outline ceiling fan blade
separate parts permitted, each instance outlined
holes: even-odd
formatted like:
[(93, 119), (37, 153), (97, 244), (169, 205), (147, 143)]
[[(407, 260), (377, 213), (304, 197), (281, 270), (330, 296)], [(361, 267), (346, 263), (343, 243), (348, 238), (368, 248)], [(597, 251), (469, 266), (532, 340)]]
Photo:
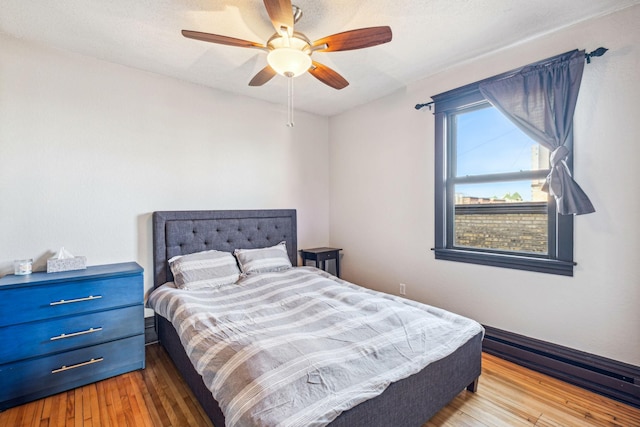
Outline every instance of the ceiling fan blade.
[(308, 71), (315, 77), (322, 82), (326, 84), (331, 87), (339, 90), (344, 88), (349, 85), (349, 82), (343, 77), (335, 71), (328, 67), (324, 65), (317, 62), (313, 61), (311, 66)]
[(214, 34), (200, 32), (187, 30), (182, 30), (182, 35), (185, 37), (198, 40), (214, 43), (232, 46), (241, 47), (265, 49), (266, 47), (265, 45), (258, 43), (231, 37)]
[(249, 86), (259, 86), (263, 85), (272, 79), (277, 73), (268, 65), (255, 75), (249, 83)]
[(318, 40), (313, 43), (314, 51), (320, 51), (324, 52), (335, 51), (344, 51), (365, 48), (389, 42), (393, 38), (390, 26), (380, 26), (378, 27), (371, 27), (352, 30), (328, 36)]
[(284, 27), (289, 36), (293, 36), (294, 18), (291, 0), (264, 0), (264, 4), (268, 14), (277, 33), (281, 35)]

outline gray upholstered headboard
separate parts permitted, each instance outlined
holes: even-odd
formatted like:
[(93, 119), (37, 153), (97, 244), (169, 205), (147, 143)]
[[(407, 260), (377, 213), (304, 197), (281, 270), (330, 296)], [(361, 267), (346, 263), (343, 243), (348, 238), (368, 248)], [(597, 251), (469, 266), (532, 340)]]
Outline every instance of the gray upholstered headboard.
[(286, 241), (288, 254), (293, 266), (297, 266), (297, 230), (295, 209), (280, 210), (241, 210), (219, 211), (158, 211), (153, 213), (153, 248), (154, 270), (154, 288), (174, 279), (166, 261), (172, 257), (212, 249), (230, 252), (240, 248), (256, 248), (272, 246), (282, 241)]

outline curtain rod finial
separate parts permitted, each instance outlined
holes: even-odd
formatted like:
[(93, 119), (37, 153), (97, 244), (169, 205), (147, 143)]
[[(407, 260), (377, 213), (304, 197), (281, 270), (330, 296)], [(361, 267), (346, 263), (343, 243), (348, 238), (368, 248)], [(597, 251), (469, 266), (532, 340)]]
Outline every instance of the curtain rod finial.
[(592, 56), (593, 57), (599, 57), (604, 55), (608, 50), (609, 49), (602, 47), (600, 47), (595, 50), (589, 53), (586, 53), (585, 56), (587, 63), (588, 64), (590, 64)]
[(434, 102), (428, 102), (430, 103), (416, 104), (414, 108), (417, 110), (419, 110), (425, 106), (429, 108), (430, 111)]

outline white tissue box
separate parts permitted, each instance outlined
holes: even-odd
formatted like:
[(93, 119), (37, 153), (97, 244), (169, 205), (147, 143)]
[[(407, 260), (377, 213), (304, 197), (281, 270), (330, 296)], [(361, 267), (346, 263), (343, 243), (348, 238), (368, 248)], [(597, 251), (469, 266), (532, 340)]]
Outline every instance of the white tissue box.
[(51, 259), (47, 260), (47, 273), (57, 272), (86, 269), (86, 256), (76, 256), (72, 258), (56, 259)]

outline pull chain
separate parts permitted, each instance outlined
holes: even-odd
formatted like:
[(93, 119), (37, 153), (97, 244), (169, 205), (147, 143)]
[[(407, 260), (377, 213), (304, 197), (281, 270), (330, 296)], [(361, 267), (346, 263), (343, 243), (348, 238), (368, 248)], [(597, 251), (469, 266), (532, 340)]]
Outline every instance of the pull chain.
[(294, 127), (293, 114), (293, 83), (294, 77), (293, 73), (289, 72), (286, 75), (288, 79), (288, 95), (287, 118), (287, 122), (286, 127)]

